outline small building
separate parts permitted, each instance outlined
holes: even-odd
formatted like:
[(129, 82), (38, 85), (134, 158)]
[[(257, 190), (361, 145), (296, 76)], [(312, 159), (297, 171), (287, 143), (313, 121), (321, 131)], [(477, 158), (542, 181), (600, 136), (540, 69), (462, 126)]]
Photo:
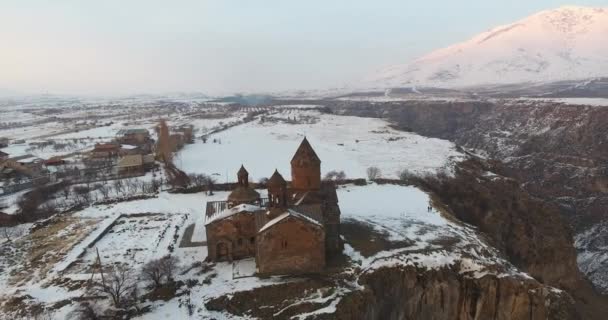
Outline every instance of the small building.
[(194, 130), (193, 125), (183, 125), (176, 129), (177, 132), (180, 132), (183, 136), (183, 141), (188, 144), (190, 144), (194, 143)]
[(4, 227), (16, 225), (17, 223), (14, 215), (10, 215), (3, 212), (0, 212), (0, 227)]
[(149, 130), (141, 128), (136, 128), (134, 129), (124, 129), (119, 131), (117, 140), (123, 144), (140, 145), (146, 143), (150, 138), (150, 134)]
[(0, 150), (0, 162), (8, 159), (9, 158), (9, 154), (4, 152)]
[(140, 147), (135, 145), (123, 144), (120, 147), (120, 149), (119, 154), (122, 156), (127, 155), (142, 154), (144, 153)]
[(43, 160), (32, 155), (27, 155), (19, 156), (5, 159), (0, 165), (1, 167), (5, 167), (10, 168), (16, 171), (29, 177), (34, 177), (40, 174), (43, 170)]
[(4, 148), (9, 146), (10, 140), (8, 138), (4, 137), (0, 137), (0, 148)]
[(93, 158), (114, 158), (120, 155), (121, 145), (116, 143), (98, 143), (94, 145), (94, 149), (90, 152), (90, 156)]
[(63, 159), (59, 157), (52, 157), (44, 161), (45, 166), (49, 167), (50, 166), (61, 166), (66, 164), (66, 161)]
[(172, 147), (172, 151), (175, 152), (182, 149), (184, 147), (185, 143), (185, 139), (183, 134), (181, 133), (174, 133), (169, 136), (170, 146)]
[(121, 175), (131, 175), (144, 174), (145, 170), (144, 169), (143, 155), (126, 155), (118, 160), (117, 167), (117, 173)]

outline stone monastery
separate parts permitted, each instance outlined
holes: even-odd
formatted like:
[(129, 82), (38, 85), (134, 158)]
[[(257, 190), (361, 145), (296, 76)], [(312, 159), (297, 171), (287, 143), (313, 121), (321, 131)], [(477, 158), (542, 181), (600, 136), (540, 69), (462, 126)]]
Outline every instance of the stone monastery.
[(305, 137), (291, 160), (291, 184), (276, 170), (267, 183), (268, 198), (262, 198), (249, 184), (247, 171), (242, 165), (237, 174), (238, 180), (236, 187), (229, 195), (227, 201), (207, 202), (205, 222), (208, 252), (208, 259), (212, 261), (229, 261), (251, 257), (255, 257), (257, 273), (261, 275), (314, 273), (323, 270), (327, 258), (342, 251), (342, 243), (340, 237), (340, 211), (335, 186), (331, 183), (321, 181), (321, 161)]

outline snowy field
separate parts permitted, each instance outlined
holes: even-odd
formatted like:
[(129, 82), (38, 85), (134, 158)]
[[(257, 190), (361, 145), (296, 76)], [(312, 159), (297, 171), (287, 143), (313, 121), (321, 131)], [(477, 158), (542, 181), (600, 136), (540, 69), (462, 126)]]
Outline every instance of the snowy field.
[[(188, 300), (195, 302), (195, 313), (190, 317), (182, 296), (165, 301), (149, 301), (153, 309), (140, 319), (165, 319), (169, 317), (184, 319), (236, 319), (231, 315), (206, 310), (204, 302), (217, 297), (266, 286), (301, 280), (291, 278), (283, 279), (274, 277), (263, 279), (251, 276), (253, 272), (251, 261), (216, 264), (209, 270), (203, 272), (191, 267), (206, 258), (206, 246), (179, 248), (184, 228), (191, 224), (202, 225), (204, 202), (225, 199), (227, 192), (219, 192), (212, 196), (203, 194), (171, 194), (162, 192), (155, 198), (124, 202), (108, 205), (95, 205), (75, 213), (71, 217), (87, 226), (79, 241), (75, 241), (46, 274), (34, 270), (37, 275), (10, 288), (11, 277), (2, 277), (3, 295), (29, 294), (35, 302), (51, 305), (60, 301), (85, 295), (84, 288), (73, 290), (66, 287), (76, 281), (85, 281), (94, 277), (91, 267), (95, 261), (97, 248), (104, 264), (128, 262), (137, 269), (150, 260), (170, 253), (180, 258), (180, 268), (185, 271), (176, 278), (182, 281), (209, 281), (204, 285), (196, 285), (189, 289)], [(496, 253), (482, 241), (474, 230), (444, 217), (438, 209), (428, 210), (430, 199), (426, 193), (414, 187), (370, 184), (366, 186), (341, 186), (338, 191), (343, 223), (356, 223), (367, 227), (384, 236), (387, 243), (400, 244), (365, 256), (358, 252), (358, 243), (349, 243), (349, 236), (345, 236), (345, 253), (357, 268), (357, 277), (374, 269), (397, 265), (436, 268), (456, 265), (465, 273), (478, 277), (488, 274), (487, 265), (503, 265), (507, 267), (491, 269), (518, 275), (517, 271), (498, 258)], [(335, 294), (327, 298), (333, 307), (324, 307), (312, 313), (331, 313), (342, 297), (358, 287), (356, 283), (345, 287), (337, 286)], [(64, 319), (74, 307), (74, 302), (53, 311), (53, 319)], [(57, 235), (69, 238), (76, 227), (68, 227)], [(108, 233), (97, 239), (102, 232)]]
[[(289, 176), (291, 159), (303, 137), (307, 137), (322, 161), (322, 175), (333, 170), (344, 171), (349, 178), (365, 178), (367, 167), (376, 166), (380, 168), (385, 178), (396, 178), (399, 172), (406, 169), (416, 173), (432, 172), (442, 168), (450, 168), (452, 163), (462, 158), (462, 154), (456, 151), (452, 143), (444, 140), (428, 138), (414, 134), (391, 129), (384, 120), (367, 118), (328, 115), (312, 111), (290, 110), (267, 117), (299, 119), (305, 117), (307, 123), (294, 124), (278, 120), (274, 122), (256, 120), (213, 135), (211, 139), (217, 139), (217, 143), (197, 141), (194, 145), (187, 145), (178, 155), (175, 162), (184, 172), (195, 173), (216, 174), (221, 182), (234, 180), (234, 175), (242, 163), (248, 170), (251, 178), (255, 180), (265, 177), (269, 177), (276, 168), (285, 176)], [(315, 123), (310, 123), (311, 115), (317, 119)]]
[[(255, 268), (251, 259), (230, 263), (203, 263), (207, 253), (203, 216), (206, 202), (226, 199), (228, 192), (185, 194), (174, 194), (163, 191), (143, 199), (93, 205), (56, 217), (43, 227), (27, 232), (12, 243), (0, 242), (0, 304), (15, 296), (26, 297), (17, 310), (41, 306), (50, 310), (51, 319), (66, 319), (76, 306), (79, 299), (89, 297), (86, 285), (100, 277), (96, 270), (97, 251), (104, 266), (127, 264), (141, 277), (141, 266), (152, 260), (169, 254), (180, 259), (176, 280), (182, 283), (173, 297), (166, 300), (147, 300), (141, 303), (152, 308), (139, 319), (239, 319), (231, 314), (207, 310), (205, 303), (217, 297), (233, 297), (235, 293), (254, 290), (264, 287), (311, 280), (306, 278), (258, 278), (253, 275)], [(112, 118), (112, 125), (94, 127), (76, 132), (66, 132), (50, 121), (47, 127), (26, 126), (33, 136), (55, 134), (52, 139), (62, 140), (94, 138), (81, 147), (89, 147), (96, 141), (109, 138), (124, 127), (143, 127), (151, 129), (160, 116), (168, 116), (170, 125), (193, 124), (197, 138), (195, 144), (185, 146), (176, 156), (176, 165), (188, 173), (203, 173), (214, 176), (219, 182), (234, 182), (237, 169), (244, 163), (253, 181), (270, 176), (276, 168), (289, 180), (291, 158), (305, 135), (322, 160), (322, 175), (334, 170), (345, 172), (348, 178), (365, 178), (367, 167), (379, 167), (384, 178), (396, 178), (404, 168), (415, 174), (450, 171), (455, 163), (464, 159), (451, 142), (394, 130), (385, 120), (322, 114), (307, 105), (283, 106), (262, 109), (246, 108), (231, 112), (218, 108), (199, 110), (193, 102), (165, 114), (153, 107), (141, 108), (141, 112), (125, 117), (111, 107), (103, 108), (104, 123)], [(284, 303), (289, 305), (308, 304), (319, 307), (298, 317), (332, 313), (343, 296), (362, 288), (357, 279), (366, 273), (387, 266), (415, 266), (425, 269), (451, 266), (472, 277), (479, 277), (489, 273), (526, 277), (500, 258), (499, 254), (486, 244), (473, 228), (457, 222), (438, 205), (433, 207), (429, 195), (412, 186), (370, 184), (365, 186), (346, 185), (337, 188), (342, 217), (345, 261), (337, 280), (330, 275), (325, 280), (332, 284), (331, 294), (323, 295), (318, 291), (302, 292), (302, 296), (286, 298)], [(10, 145), (10, 155), (30, 153), (46, 158), (54, 154), (50, 149), (32, 152), (27, 145)], [(73, 111), (74, 122), (91, 111), (86, 108)], [(140, 293), (149, 292), (148, 281), (138, 279)], [(243, 123), (249, 112), (263, 112), (252, 121)], [(17, 319), (14, 312), (0, 313), (0, 319)], [(205, 143), (199, 136), (216, 130)], [(116, 189), (112, 199), (136, 194), (121, 194)], [(126, 110), (138, 110), (136, 100)], [(26, 121), (41, 120), (36, 114)], [(108, 307), (108, 301), (99, 301), (103, 307)], [(186, 307), (190, 302), (195, 306), (192, 311)], [(8, 199), (11, 205), (19, 194)], [(149, 174), (137, 179), (150, 180)], [(60, 116), (69, 119), (69, 112)]]

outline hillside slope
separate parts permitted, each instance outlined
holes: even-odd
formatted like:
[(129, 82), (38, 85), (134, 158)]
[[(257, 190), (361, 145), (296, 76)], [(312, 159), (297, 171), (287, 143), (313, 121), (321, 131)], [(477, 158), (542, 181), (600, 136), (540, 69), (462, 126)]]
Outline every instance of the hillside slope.
[(501, 84), (527, 82), (541, 82), (580, 79), (605, 76), (608, 74), (608, 43), (604, 40), (608, 32), (608, 8), (595, 8), (568, 6), (552, 10), (543, 11), (511, 24), (497, 27), (482, 33), (468, 40), (430, 53), (412, 62), (401, 65), (390, 66), (379, 71), (364, 80), (364, 86), (381, 88), (419, 85), (428, 86), (455, 87), (472, 86), (486, 84)]

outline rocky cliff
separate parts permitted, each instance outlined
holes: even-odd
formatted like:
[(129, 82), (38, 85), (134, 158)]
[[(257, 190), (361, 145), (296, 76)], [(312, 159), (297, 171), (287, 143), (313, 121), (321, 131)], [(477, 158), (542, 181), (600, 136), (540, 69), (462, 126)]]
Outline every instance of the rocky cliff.
[[(607, 218), (605, 208), (608, 201), (608, 125), (608, 108), (585, 106), (573, 106), (540, 102), (504, 100), (489, 102), (396, 102), (380, 103), (335, 101), (328, 104), (335, 113), (386, 118), (393, 121), (396, 127), (402, 130), (414, 131), (423, 135), (448, 139), (490, 159), (494, 159), (491, 171), (512, 179), (512, 184), (478, 183), (483, 170), (465, 170), (457, 182), (445, 185), (443, 190), (436, 189), (459, 218), (476, 226), (491, 236), (514, 264), (529, 272), (538, 280), (579, 293), (579, 309), (594, 309), (585, 303), (590, 301), (594, 305), (601, 305), (606, 302), (594, 294), (576, 270), (572, 238), (561, 220), (572, 230), (577, 246), (579, 266), (598, 288), (605, 291), (608, 285), (604, 280), (608, 273), (607, 254), (598, 240), (606, 237), (608, 229), (601, 227)], [(475, 198), (480, 194), (489, 194), (486, 199)], [(531, 200), (522, 202), (522, 195)]]
[[(575, 319), (579, 318), (572, 299), (566, 292), (545, 286), (533, 279), (525, 276), (501, 277), (489, 274), (481, 277), (473, 277), (462, 274), (458, 268), (448, 267), (434, 270), (411, 266), (392, 266), (364, 272), (358, 277), (358, 286), (352, 286), (346, 290), (337, 288), (344, 288), (344, 275), (335, 275), (322, 279), (312, 279), (276, 286), (235, 293), (229, 297), (224, 296), (208, 301), (205, 306), (210, 310), (226, 311), (233, 315), (270, 319), (316, 319), (367, 320), (433, 319), (492, 320)], [(306, 297), (312, 292), (319, 292), (315, 300)], [(334, 300), (336, 293), (340, 295), (339, 299)]]
[(576, 319), (577, 315), (570, 297), (563, 292), (545, 287), (533, 279), (487, 276), (479, 278), (464, 277), (449, 269), (434, 270), (423, 272), (409, 266), (408, 268), (385, 268), (363, 276), (361, 282), (366, 285), (366, 290), (359, 291), (347, 297), (339, 304), (336, 314), (336, 319), (384, 319), (388, 320), (407, 319), (561, 319)]

